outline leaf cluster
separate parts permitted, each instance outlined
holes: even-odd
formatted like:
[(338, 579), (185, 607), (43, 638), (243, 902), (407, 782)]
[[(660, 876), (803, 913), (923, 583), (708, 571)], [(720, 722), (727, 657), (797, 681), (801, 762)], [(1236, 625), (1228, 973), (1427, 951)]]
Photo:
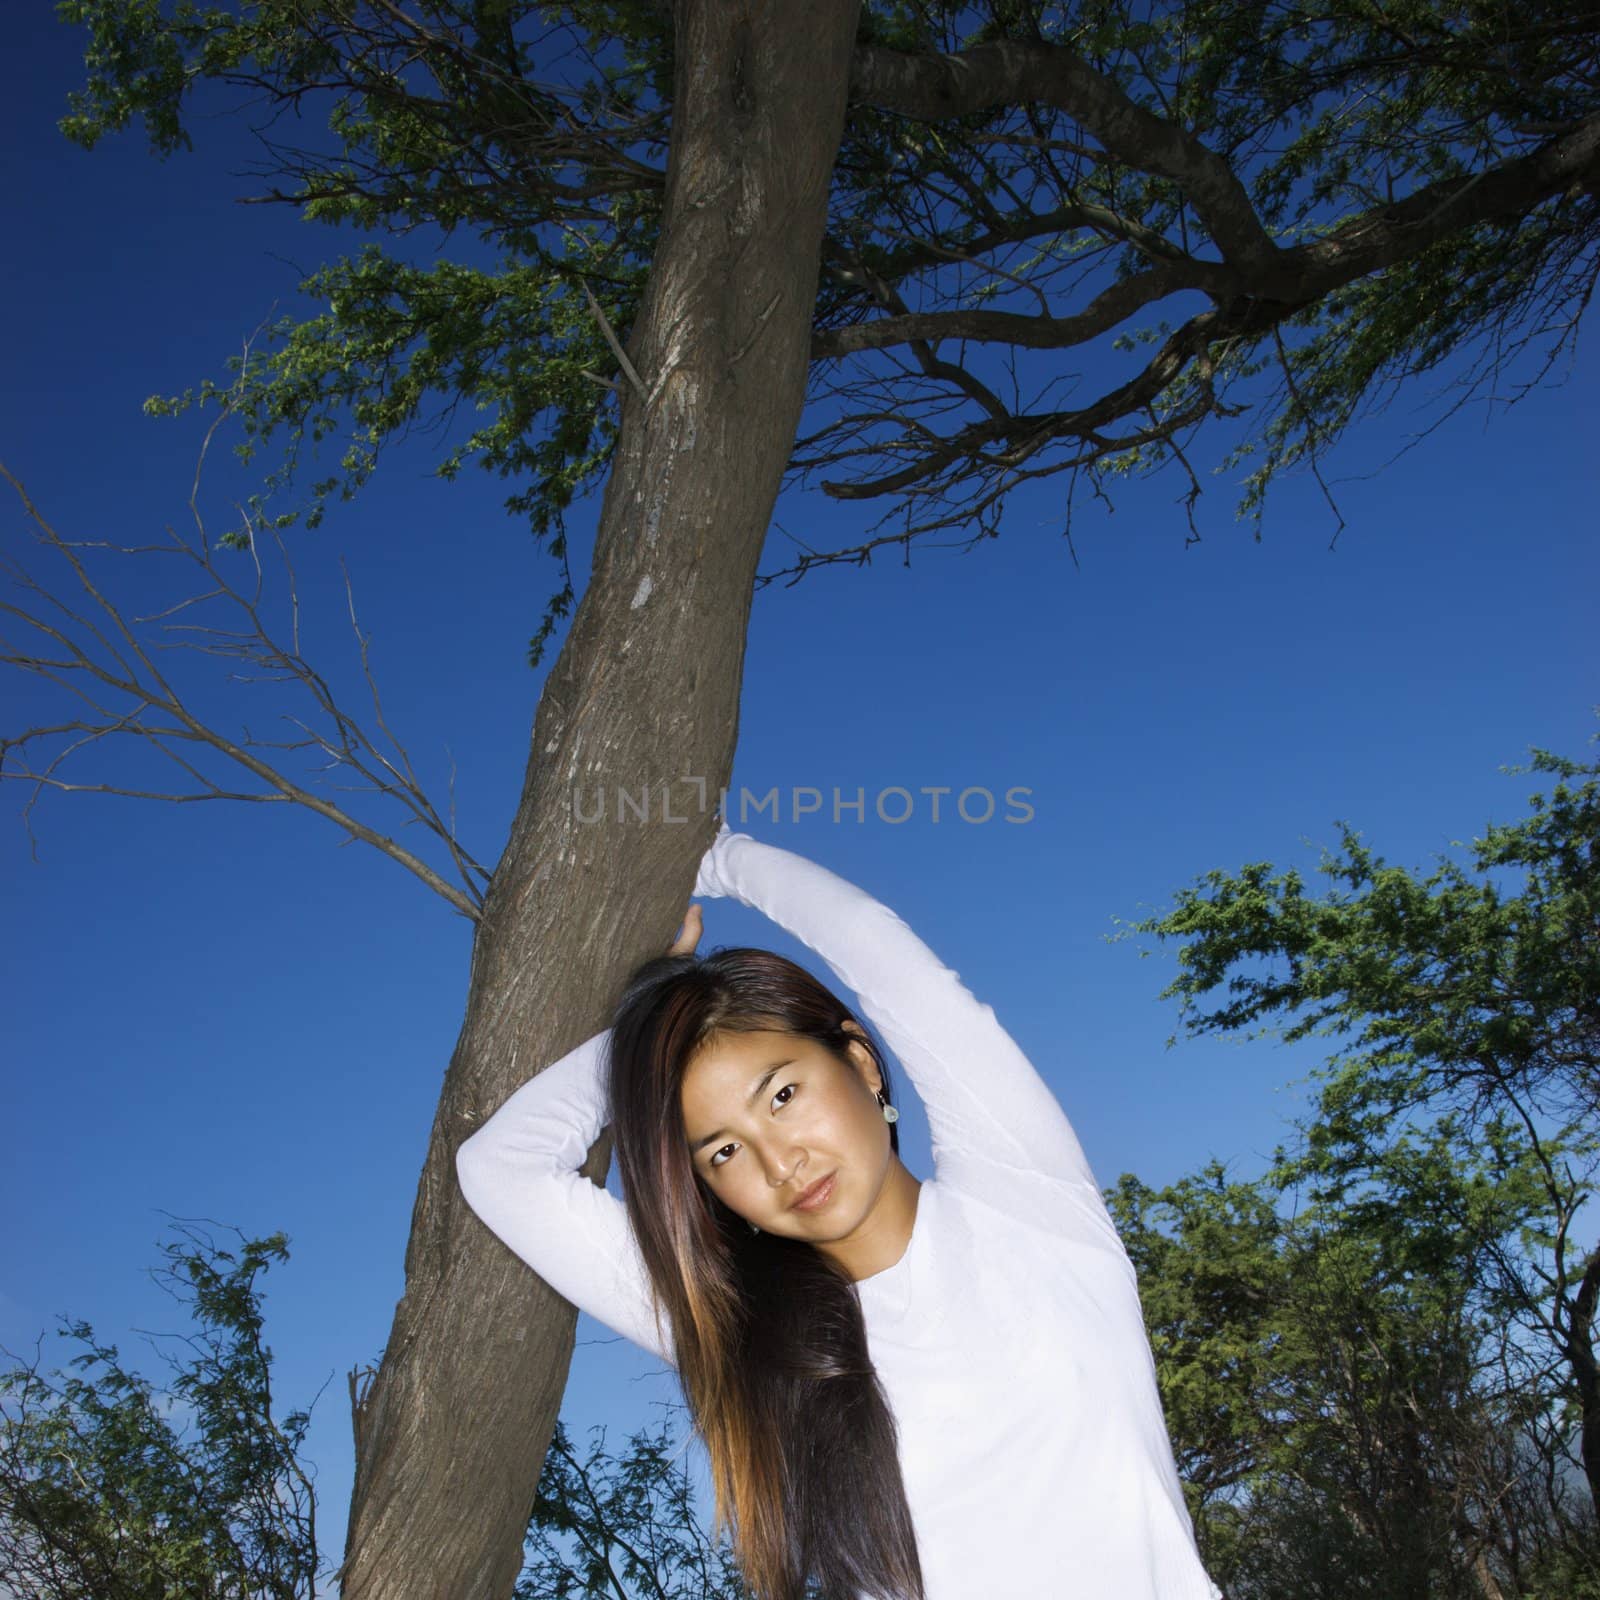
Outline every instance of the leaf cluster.
[(1496, 1359), (1499, 1329), (1485, 1288), (1488, 1257), (1537, 1210), (1536, 1188), (1497, 1183), (1467, 1145), (1444, 1129), (1373, 1167), (1370, 1196), (1362, 1206), (1295, 1195), (1278, 1173), (1250, 1182), (1232, 1179), (1220, 1163), (1158, 1191), (1125, 1174), (1109, 1201), (1136, 1268), (1169, 1428), (1209, 1569), (1231, 1596), (1275, 1597), (1306, 1593), (1341, 1597), (1394, 1592), (1464, 1597), (1475, 1593), (1474, 1562), (1509, 1524), (1527, 1554), (1546, 1564), (1563, 1558), (1575, 1541), (1562, 1522), (1576, 1496), (1551, 1509), (1506, 1475), (1507, 1455), (1532, 1463), (1543, 1392), (1506, 1382)]
[[(77, 1348), (63, 1372), (44, 1373), (37, 1358), (0, 1371), (0, 1589), (22, 1600), (312, 1600), (320, 1577), (312, 1473), (301, 1457), (311, 1413), (277, 1414), (271, 1386), (272, 1350), (264, 1343), (262, 1275), (289, 1255), (285, 1235), (245, 1238), (228, 1248), (199, 1226), (180, 1222), (162, 1245), (155, 1278), (184, 1308), (192, 1332), (165, 1338), (169, 1381), (155, 1385), (82, 1320), (64, 1320), (60, 1334)], [(659, 1600), (749, 1600), (727, 1540), (713, 1546), (698, 1515), (686, 1451), (669, 1418), (632, 1436), (625, 1452), (609, 1454), (601, 1427), (581, 1455), (558, 1420), (528, 1524), (518, 1597), (654, 1595)]]
[[(1187, 450), (1200, 429), (1250, 414), (1222, 464), (1247, 467), (1240, 509), (1259, 516), (1267, 485), (1297, 463), (1313, 469), (1351, 420), (1454, 356), (1469, 357), (1455, 404), (1480, 391), (1527, 348), (1541, 377), (1572, 341), (1593, 285), (1598, 211), (1593, 171), (1574, 155), (1600, 115), (1600, 8), (1547, 1), (1079, 0), (1070, 4), (870, 0), (862, 8), (846, 130), (834, 174), (816, 305), (812, 402), (790, 469), (840, 499), (880, 501), (898, 531), (849, 550), (805, 552), (795, 573), (949, 526), (993, 535), (1008, 495), (1037, 477), (1085, 475), (1097, 493), (1118, 476), (1175, 466), (1201, 494)], [(62, 127), (85, 146), (138, 120), (161, 155), (185, 148), (195, 94), (263, 109), (259, 199), (384, 236), (307, 277), (304, 308), (279, 319), (247, 382), (246, 449), (281, 439), (279, 489), (322, 440), (343, 441), (337, 470), (310, 483), (306, 514), (361, 488), (389, 439), (473, 418), (441, 448), (437, 470), (448, 478), (470, 459), (519, 486), (507, 502), (564, 565), (532, 656), (574, 599), (561, 517), (606, 468), (621, 412), (608, 330), (625, 343), (638, 316), (661, 219), (674, 87), (671, 7), (642, 1), (432, 0), (404, 9), (359, 0), (309, 8), (298, 1), (60, 0), (60, 15), (85, 30), (87, 79)], [(327, 135), (308, 149), (277, 130), (321, 116)], [(204, 386), (155, 410), (215, 398), (232, 385)]]
[(749, 1600), (729, 1542), (711, 1543), (697, 1512), (684, 1442), (675, 1444), (670, 1417), (653, 1428), (635, 1432), (622, 1455), (607, 1454), (604, 1428), (592, 1428), (590, 1449), (580, 1456), (560, 1419), (542, 1471), (529, 1528), (525, 1566), (516, 1591), (518, 1600), (564, 1600), (579, 1597), (613, 1600), (625, 1595), (653, 1595), (659, 1600)]
[[(1573, 1572), (1600, 1570), (1600, 1409), (1594, 1316), (1600, 1278), (1593, 1209), (1600, 1171), (1600, 767), (1534, 749), (1531, 767), (1557, 780), (1514, 822), (1493, 824), (1427, 876), (1388, 864), (1348, 826), (1317, 868), (1331, 886), (1314, 893), (1300, 872), (1260, 862), (1203, 875), (1173, 905), (1114, 936), (1148, 935), (1177, 944), (1178, 976), (1167, 986), (1189, 1035), (1232, 1033), (1334, 1041), (1296, 1144), (1256, 1183), (1231, 1182), (1218, 1164), (1159, 1193), (1124, 1177), (1111, 1201), (1137, 1264), (1169, 1414), (1218, 1570), (1232, 1573), (1228, 1594), (1481, 1594), (1484, 1572), (1508, 1595), (1554, 1594)], [(1362, 1586), (1378, 1572), (1399, 1588)]]
[(288, 1255), (284, 1235), (246, 1240), (228, 1250), (193, 1225), (180, 1224), (162, 1248), (157, 1279), (186, 1309), (196, 1331), (177, 1340), (181, 1353), (167, 1356), (172, 1380), (160, 1389), (132, 1367), (84, 1321), (66, 1320), (60, 1333), (78, 1347), (66, 1373), (43, 1374), (37, 1360), (0, 1371), (0, 1588), (31, 1600), (150, 1600), (179, 1594), (197, 1600), (313, 1600), (318, 1575), (314, 1485), (298, 1456), (311, 1418), (308, 1409), (276, 1414), (271, 1385), (271, 1351), (263, 1342), (261, 1275)]

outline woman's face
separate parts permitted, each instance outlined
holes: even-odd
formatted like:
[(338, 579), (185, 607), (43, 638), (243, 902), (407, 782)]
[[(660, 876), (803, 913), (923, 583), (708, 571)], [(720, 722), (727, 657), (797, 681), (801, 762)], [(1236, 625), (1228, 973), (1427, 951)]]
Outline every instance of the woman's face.
[[(882, 1080), (868, 1047), (856, 1038), (848, 1043), (849, 1061), (843, 1061), (817, 1042), (784, 1031), (721, 1034), (701, 1049), (686, 1071), (681, 1093), (683, 1120), (695, 1173), (710, 1191), (739, 1216), (768, 1232), (821, 1244), (847, 1240), (870, 1224), (895, 1159), (876, 1094)], [(831, 1190), (815, 1209), (793, 1209), (804, 1190), (831, 1174)]]

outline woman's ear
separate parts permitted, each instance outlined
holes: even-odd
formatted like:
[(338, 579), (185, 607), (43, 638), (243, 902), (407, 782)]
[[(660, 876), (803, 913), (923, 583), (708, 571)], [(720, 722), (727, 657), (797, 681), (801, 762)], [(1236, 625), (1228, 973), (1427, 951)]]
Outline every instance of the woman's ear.
[(841, 1029), (848, 1035), (846, 1049), (854, 1063), (867, 1074), (869, 1088), (875, 1093), (871, 1079), (880, 1076), (876, 1056), (867, 1042), (867, 1036), (863, 1027), (852, 1019), (847, 1019), (841, 1025)]

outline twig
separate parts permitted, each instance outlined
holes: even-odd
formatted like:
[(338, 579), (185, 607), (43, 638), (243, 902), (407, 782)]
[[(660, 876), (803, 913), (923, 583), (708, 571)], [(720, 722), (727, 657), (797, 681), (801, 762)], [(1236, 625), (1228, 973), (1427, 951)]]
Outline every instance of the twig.
[(648, 405), (648, 397), (645, 387), (616, 336), (602, 308), (585, 280), (579, 279), (580, 284), (589, 306), (597, 321), (602, 334), (642, 404)]

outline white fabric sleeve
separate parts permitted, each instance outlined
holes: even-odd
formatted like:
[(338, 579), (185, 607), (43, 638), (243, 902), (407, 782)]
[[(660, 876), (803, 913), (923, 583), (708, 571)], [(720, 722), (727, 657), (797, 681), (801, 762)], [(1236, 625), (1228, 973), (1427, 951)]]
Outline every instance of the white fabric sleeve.
[(623, 1203), (579, 1171), (608, 1118), (605, 1075), (609, 1030), (596, 1034), (525, 1082), (456, 1152), (458, 1181), (470, 1206), (486, 1225), (548, 1284), (582, 1310), (673, 1366), (669, 1327), (657, 1331), (647, 1274)]
[(724, 826), (701, 864), (696, 895), (730, 897), (756, 909), (806, 943), (858, 997), (863, 1011), (909, 1074), (927, 1114), (937, 1175), (953, 1187), (992, 1193), (1003, 1170), (1092, 1189), (1092, 1210), (1102, 1212), (1098, 1187), (1075, 1132), (1057, 1099), (987, 1004), (979, 1001), (897, 914), (858, 887), (803, 857)]

